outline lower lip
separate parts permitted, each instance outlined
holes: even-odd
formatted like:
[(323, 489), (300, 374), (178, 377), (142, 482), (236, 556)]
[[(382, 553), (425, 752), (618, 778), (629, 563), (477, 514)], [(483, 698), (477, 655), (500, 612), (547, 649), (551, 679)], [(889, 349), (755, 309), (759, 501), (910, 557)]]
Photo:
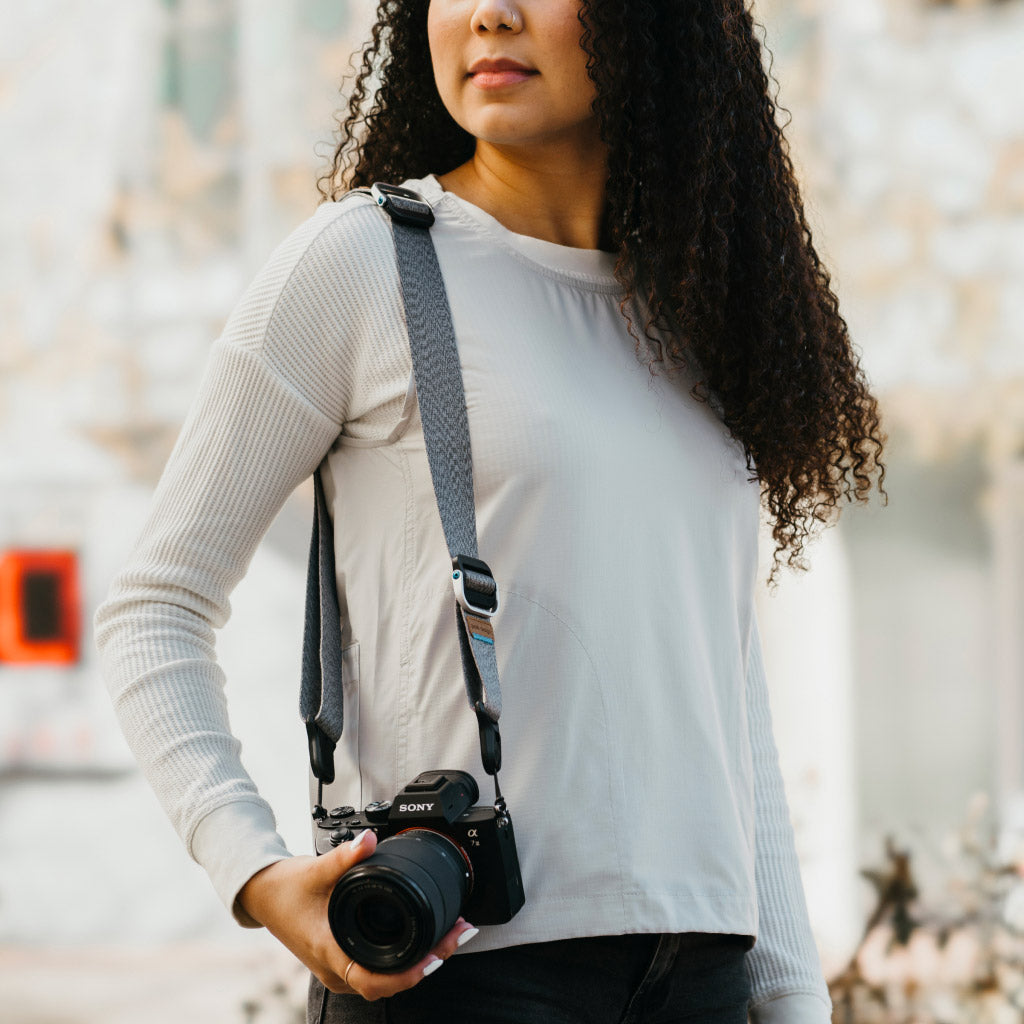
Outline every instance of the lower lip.
[(509, 70), (503, 71), (477, 72), (471, 76), (474, 85), (481, 89), (495, 89), (517, 84), (532, 77), (534, 73), (526, 71)]

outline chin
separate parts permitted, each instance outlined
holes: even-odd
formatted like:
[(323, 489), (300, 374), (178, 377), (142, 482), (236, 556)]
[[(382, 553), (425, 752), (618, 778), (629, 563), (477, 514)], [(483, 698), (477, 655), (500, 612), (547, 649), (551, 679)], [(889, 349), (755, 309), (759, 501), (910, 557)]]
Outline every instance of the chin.
[(556, 140), (560, 133), (555, 129), (528, 123), (521, 115), (517, 116), (511, 111), (502, 112), (498, 116), (473, 119), (475, 123), (463, 127), (479, 141), (502, 147), (532, 146), (543, 142)]

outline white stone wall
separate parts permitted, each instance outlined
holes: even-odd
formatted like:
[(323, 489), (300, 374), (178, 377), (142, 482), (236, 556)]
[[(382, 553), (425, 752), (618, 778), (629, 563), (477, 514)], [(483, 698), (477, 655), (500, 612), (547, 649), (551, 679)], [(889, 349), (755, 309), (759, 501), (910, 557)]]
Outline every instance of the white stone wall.
[(865, 5), (864, 0), (829, 0), (821, 40), (821, 77), (815, 133), (827, 175), (812, 185), (823, 209), (826, 241), (853, 333), (874, 381), (888, 397), (887, 412), (928, 443), (925, 431), (933, 424), (947, 438), (983, 429), (1002, 451), (1009, 432), (1019, 439), (1024, 421), (1024, 122), (1020, 109), (1024, 88), (1024, 4), (1017, 2), (941, 7), (903, 3)]
[[(43, 419), (87, 434), (117, 451), (131, 474), (151, 479), (162, 463), (193, 392), (208, 348), (245, 285), (280, 240), (316, 207), (317, 141), (329, 139), (338, 82), (363, 28), (365, 1), (329, 5), (315, 0), (286, 5), (222, 0), (104, 0), (87, 6), (63, 0), (42, 0), (39, 4), (8, 6), (1, 15), (0, 128), (6, 158), (0, 162), (0, 189), (17, 200), (0, 205), (0, 426)], [(176, 44), (186, 83), (179, 107), (167, 106), (165, 64), (170, 43)], [(203, 104), (204, 91), (217, 89), (222, 102)]]

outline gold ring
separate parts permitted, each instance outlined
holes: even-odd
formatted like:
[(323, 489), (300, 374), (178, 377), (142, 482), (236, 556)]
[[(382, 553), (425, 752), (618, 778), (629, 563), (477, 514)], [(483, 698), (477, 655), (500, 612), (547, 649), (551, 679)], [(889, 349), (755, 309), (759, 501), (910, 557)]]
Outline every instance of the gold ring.
[(351, 987), (348, 980), (349, 974), (355, 962), (354, 960), (350, 960), (349, 964), (344, 974), (343, 979), (345, 985)]

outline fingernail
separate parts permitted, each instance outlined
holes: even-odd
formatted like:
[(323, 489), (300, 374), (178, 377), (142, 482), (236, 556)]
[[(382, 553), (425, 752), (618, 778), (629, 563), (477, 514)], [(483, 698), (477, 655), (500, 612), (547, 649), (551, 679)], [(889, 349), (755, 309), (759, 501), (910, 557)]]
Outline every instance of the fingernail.
[(364, 845), (372, 831), (369, 828), (360, 833), (358, 837), (352, 842), (350, 849), (357, 849)]
[(422, 976), (425, 977), (431, 974), (439, 968), (444, 963), (443, 959), (435, 958), (423, 969)]
[(475, 927), (471, 927), (460, 934), (457, 940), (457, 946), (461, 947), (479, 933), (479, 929)]

